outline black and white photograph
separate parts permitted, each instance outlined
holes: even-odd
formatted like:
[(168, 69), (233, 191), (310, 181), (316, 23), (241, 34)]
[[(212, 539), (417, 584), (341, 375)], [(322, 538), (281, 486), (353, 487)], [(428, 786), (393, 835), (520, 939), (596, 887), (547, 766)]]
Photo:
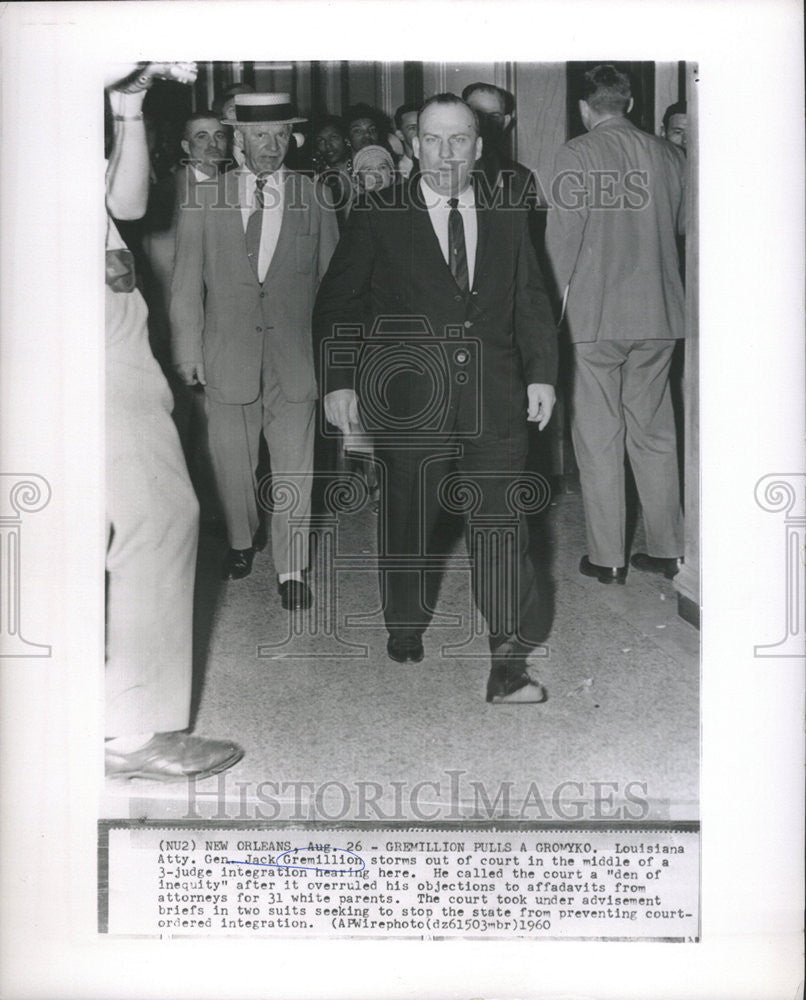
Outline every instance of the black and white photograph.
[[(227, 769), (238, 781), (348, 781), (369, 766), (380, 782), (433, 780), (456, 767), (487, 788), (536, 782), (551, 800), (563, 781), (628, 779), (657, 810), (697, 819), (697, 505), (682, 513), (686, 477), (697, 483), (696, 366), (685, 366), (687, 340), (696, 359), (697, 301), (686, 302), (684, 264), (696, 268), (696, 152), (690, 149), (686, 90), (697, 70), (684, 64), (400, 65), (337, 63), (142, 65), (106, 94), (113, 107), (107, 190), (109, 225), (108, 469), (107, 774), (111, 779), (200, 779)], [(141, 211), (118, 202), (118, 178), (131, 185), (127, 149), (136, 142), (151, 180)], [(381, 802), (372, 814), (323, 812), (319, 818), (385, 818)], [(523, 752), (540, 740), (556, 749), (535, 759)], [(262, 706), (271, 705), (277, 717), (267, 733)], [(273, 221), (249, 226), (256, 206)], [(197, 74), (193, 89), (171, 79)]]
[[(697, 284), (696, 66), (676, 63), (393, 64), (319, 63), (140, 64), (106, 90), (111, 117), (107, 176), (107, 499), (111, 534), (107, 558), (106, 763), (108, 816), (138, 820), (214, 816), (242, 820), (298, 820), (401, 825), (437, 820), (460, 832), (480, 820), (566, 826), (572, 821), (633, 822), (674, 854), (697, 852), (696, 837), (681, 847), (674, 830), (697, 832), (698, 701), (697, 310), (685, 282)], [(685, 914), (640, 886), (640, 915), (620, 877), (573, 895), (562, 873), (518, 900), (527, 922), (485, 921), (497, 908), (418, 907), (442, 930), (585, 933), (570, 902), (551, 919), (545, 903), (570, 893), (595, 922), (612, 919), (611, 936), (628, 937), (638, 916), (646, 937), (697, 937), (696, 876)], [(490, 902), (486, 893), (457, 894), (455, 901)], [(363, 909), (360, 930), (383, 928)]]
[[(804, 479), (793, 443), (802, 424), (802, 309), (792, 292), (803, 273), (802, 222), (747, 249), (716, 211), (725, 179), (708, 161), (725, 162), (724, 139), (711, 133), (724, 98), (713, 47), (675, 29), (662, 46), (651, 42), (665, 6), (623, 45), (616, 19), (637, 6), (608, 4), (603, 32), (525, 47), (514, 28), (539, 23), (514, 4), (508, 33), (487, 4), (442, 5), (434, 12), (445, 46), (376, 5), (68, 4), (24, 4), (7, 36), (17, 38), (16, 65), (58, 89), (88, 27), (115, 41), (95, 52), (54, 106), (74, 111), (78, 156), (58, 155), (58, 201), (30, 199), (42, 170), (21, 181), (32, 150), (4, 157), (4, 236), (16, 235), (3, 331), (12, 374), (0, 382), (16, 429), (39, 390), (50, 394), (40, 443), (2, 463), (4, 714), (14, 716), (29, 674), (39, 670), (49, 752), (68, 776), (53, 800), (72, 804), (64, 835), (60, 893), (74, 901), (82, 950), (105, 949), (104, 972), (70, 995), (147, 995), (147, 975), (109, 983), (113, 948), (288, 951), (306, 970), (269, 995), (358, 995), (349, 976), (324, 993), (308, 946), (345, 961), (354, 946), (398, 958), (382, 996), (667, 996), (669, 981), (563, 980), (557, 948), (650, 948), (674, 978), (684, 948), (705, 979), (716, 914), (742, 928), (752, 913), (712, 894), (716, 831), (737, 826), (710, 810), (717, 801), (764, 797), (759, 767), (793, 792), (774, 822), (802, 839), (791, 734), (802, 705)], [(763, 907), (776, 934), (762, 961), (780, 960), (767, 997), (795, 996), (789, 922), (803, 869), (790, 866), (791, 886), (776, 884)], [(56, 357), (22, 337), (22, 268), (57, 257), (37, 307), (65, 324)], [(484, 967), (409, 973), (394, 948), (457, 949)], [(552, 957), (551, 981), (495, 975), (496, 957), (526, 949)], [(754, 182), (742, 211), (786, 216), (780, 185)], [(769, 884), (789, 853), (758, 847), (753, 883)], [(797, 416), (773, 448), (755, 419), (786, 408)], [(399, 31), (376, 46), (351, 44), (347, 13), (369, 33)], [(5, 74), (4, 113), (23, 90), (24, 73)], [(776, 30), (803, 17), (784, 2), (771, 5)], [(680, 996), (736, 996), (691, 981)], [(309, 20), (317, 44), (302, 44), (288, 29)], [(49, 563), (63, 587), (41, 606)], [(34, 356), (44, 362), (30, 379), (17, 377)], [(11, 996), (28, 994), (17, 963)], [(788, 152), (793, 179), (802, 178), (802, 158)], [(194, 992), (212, 997), (220, 970)], [(231, 995), (257, 995), (244, 975)], [(147, 38), (157, 13), (171, 29)], [(767, 125), (778, 136), (793, 107)], [(40, 49), (54, 68), (33, 70)], [(803, 207), (802, 182), (788, 208)], [(31, 134), (15, 117), (14, 139)]]

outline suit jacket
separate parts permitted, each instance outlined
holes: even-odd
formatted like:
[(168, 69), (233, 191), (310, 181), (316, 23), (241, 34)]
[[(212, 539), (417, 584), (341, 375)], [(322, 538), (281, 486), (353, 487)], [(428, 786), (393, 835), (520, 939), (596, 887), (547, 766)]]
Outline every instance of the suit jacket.
[[(525, 210), (485, 206), (482, 189), (476, 186), (478, 234), (473, 288), (463, 295), (445, 261), (415, 176), (403, 184), (378, 192), (357, 203), (318, 294), (314, 316), (314, 335), (323, 359), (324, 392), (347, 387), (356, 389), (365, 408), (372, 397), (387, 403), (392, 420), (417, 432), (419, 415), (428, 412), (433, 402), (435, 381), (444, 381), (443, 430), (477, 428), (500, 435), (525, 434), (526, 383), (554, 383), (557, 364), (556, 333), (537, 260), (529, 239)], [(354, 351), (329, 352), (325, 346), (344, 325), (356, 331), (352, 339), (335, 338)], [(380, 336), (379, 326), (398, 330), (391, 339)]]
[(212, 182), (195, 185), (198, 197), (180, 208), (170, 310), (174, 363), (204, 363), (209, 397), (217, 402), (246, 405), (259, 397), (265, 348), (269, 353), (268, 361), (288, 402), (297, 402), (317, 397), (311, 337), (311, 317), (316, 291), (338, 239), (336, 218), (322, 192), (308, 177), (286, 170), (282, 223), (276, 248), (263, 284), (258, 281), (248, 259), (238, 191), (238, 171), (230, 171)]
[(492, 193), (499, 187), (498, 197), (504, 206), (519, 206), (526, 210), (530, 237), (540, 265), (547, 291), (555, 312), (559, 317), (558, 298), (554, 285), (553, 276), (547, 256), (545, 243), (548, 199), (536, 174), (524, 164), (506, 157), (493, 147), (487, 145), (475, 167), (484, 175), (487, 188)]
[(624, 117), (605, 120), (589, 132), (566, 143), (557, 154), (553, 187), (553, 202), (547, 226), (547, 246), (560, 295), (568, 288), (566, 311), (571, 341), (674, 339), (684, 337), (684, 299), (676, 241), (684, 219), (685, 156), (671, 143), (641, 131)]

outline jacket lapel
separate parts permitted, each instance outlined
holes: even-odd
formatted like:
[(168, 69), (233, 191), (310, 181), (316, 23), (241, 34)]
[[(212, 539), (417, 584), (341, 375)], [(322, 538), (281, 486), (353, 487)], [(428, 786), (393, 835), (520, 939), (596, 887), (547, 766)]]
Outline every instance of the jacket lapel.
[(214, 207), (211, 211), (214, 216), (221, 215), (221, 223), (225, 230), (225, 239), (221, 241), (221, 246), (228, 246), (233, 248), (234, 256), (241, 270), (255, 281), (256, 279), (246, 251), (245, 231), (243, 226), (239, 179), (240, 171), (232, 170), (223, 175), (224, 195), (224, 205), (228, 207), (223, 211)]
[[(237, 259), (241, 262), (241, 269), (248, 273), (254, 283), (258, 281), (247, 256), (240, 195), (239, 170), (233, 170), (224, 175), (226, 205), (236, 207), (223, 213), (228, 245), (235, 247)], [(293, 173), (285, 171), (283, 212), (280, 231), (274, 253), (263, 283), (268, 281), (280, 267), (294, 245), (297, 225), (296, 217), (303, 214), (299, 211), (290, 211), (288, 206), (292, 203), (299, 205), (299, 199), (295, 200), (295, 178)]]
[(484, 265), (484, 256), (488, 246), (491, 221), (490, 211), (480, 193), (476, 176), (474, 175), (473, 180), (476, 203), (477, 233), (477, 242), (474, 267), (473, 289), (477, 288), (480, 274)]
[[(264, 280), (264, 284), (269, 282), (281, 267), (285, 259), (295, 245), (296, 231), (298, 227), (298, 220), (304, 216), (300, 208), (302, 196), (297, 197), (296, 184), (296, 177), (291, 171), (285, 171), (283, 211), (280, 231), (272, 258)], [(293, 211), (288, 208), (293, 203), (298, 207)]]
[(429, 269), (442, 267), (447, 276), (453, 281), (453, 277), (443, 255), (436, 233), (432, 224), (429, 212), (421, 193), (419, 175), (415, 175), (410, 179), (409, 191), (411, 224), (412, 228), (412, 246), (418, 248), (417, 252), (423, 251), (423, 264)]
[[(453, 276), (451, 269), (444, 257), (426, 205), (420, 189), (420, 177), (412, 177), (409, 194), (413, 209), (412, 214), (414, 216), (412, 233), (413, 239), (413, 245), (423, 248), (427, 256), (424, 262), (428, 268), (441, 268), (445, 276), (456, 290), (461, 291)], [(474, 282), (478, 272), (477, 268), (481, 243), (481, 224), (479, 218), (479, 228), (475, 261)], [(477, 204), (477, 218), (480, 216)]]
[[(428, 258), (426, 262), (428, 267), (442, 267), (446, 275), (458, 290), (458, 286), (444, 257), (426, 205), (421, 193), (418, 176), (413, 176), (410, 183), (409, 196), (412, 207), (413, 223), (412, 234), (415, 246), (424, 248)], [(491, 219), (478, 188), (477, 179), (474, 173), (472, 180), (476, 200), (477, 242), (474, 263), (474, 272), (473, 289), (477, 286), (479, 276), (488, 244)]]

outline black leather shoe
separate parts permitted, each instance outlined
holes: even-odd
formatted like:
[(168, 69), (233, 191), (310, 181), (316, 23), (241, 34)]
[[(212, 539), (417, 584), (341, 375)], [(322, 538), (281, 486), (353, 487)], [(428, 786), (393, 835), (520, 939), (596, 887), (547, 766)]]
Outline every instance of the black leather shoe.
[(416, 663), (421, 662), (424, 656), (423, 642), (418, 635), (407, 633), (398, 634), (394, 633), (389, 636), (387, 644), (387, 652), (390, 658), (398, 662), (410, 661)]
[(663, 575), (668, 579), (673, 579), (679, 571), (679, 560), (676, 558), (668, 558), (654, 557), (644, 553), (635, 553), (630, 560), (630, 564), (635, 568), (642, 571)]
[(600, 583), (607, 584), (615, 582), (622, 585), (625, 584), (627, 573), (627, 567), (613, 567), (601, 566), (590, 562), (587, 556), (583, 556), (579, 565), (579, 572), (583, 575), (597, 579)]
[(251, 547), (243, 550), (234, 549), (230, 549), (225, 557), (222, 569), (222, 575), (223, 579), (240, 579), (246, 577), (251, 573), (254, 551)]
[(492, 704), (538, 704), (546, 701), (547, 695), (544, 686), (530, 676), (523, 661), (496, 662), (495, 659), (488, 679), (486, 701)]
[(289, 579), (279, 584), (278, 588), (281, 598), (282, 607), (288, 611), (307, 610), (311, 605), (313, 600), (311, 592), (307, 584), (300, 580), (294, 579)]
[(180, 732), (157, 733), (142, 748), (128, 753), (118, 753), (111, 749), (105, 750), (105, 768), (107, 777), (130, 779), (135, 778), (165, 782), (178, 781), (190, 778), (203, 778), (231, 767), (243, 757), (244, 751), (234, 742), (207, 739)]

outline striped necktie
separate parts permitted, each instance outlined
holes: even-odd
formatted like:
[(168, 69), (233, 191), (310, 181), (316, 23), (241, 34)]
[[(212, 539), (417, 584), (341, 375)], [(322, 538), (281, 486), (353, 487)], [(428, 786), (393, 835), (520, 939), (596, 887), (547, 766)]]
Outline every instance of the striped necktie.
[(264, 205), (264, 189), (267, 179), (259, 176), (256, 180), (255, 193), (255, 207), (248, 219), (245, 237), (247, 254), (255, 274), (259, 281), (259, 257)]
[(452, 274), (459, 288), (466, 294), (469, 289), (469, 279), (463, 219), (458, 209), (458, 198), (452, 198), (447, 201), (450, 208), (448, 224), (449, 263)]

